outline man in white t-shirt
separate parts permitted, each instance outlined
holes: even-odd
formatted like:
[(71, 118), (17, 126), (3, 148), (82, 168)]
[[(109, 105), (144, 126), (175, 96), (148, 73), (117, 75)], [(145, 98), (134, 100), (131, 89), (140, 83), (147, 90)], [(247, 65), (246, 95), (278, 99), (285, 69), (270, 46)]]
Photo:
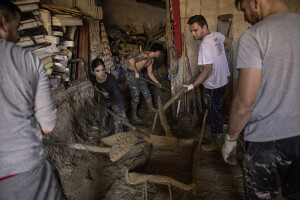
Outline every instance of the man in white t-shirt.
[(202, 149), (206, 151), (212, 151), (217, 150), (220, 145), (222, 141), (223, 135), (223, 121), (221, 109), (222, 105), (222, 99), (226, 91), (228, 80), (228, 76), (230, 76), (227, 59), (225, 54), (225, 50), (224, 43), (226, 48), (230, 42), (228, 39), (225, 42), (225, 36), (220, 33), (216, 32), (212, 32), (208, 29), (208, 25), (205, 18), (201, 15), (196, 15), (191, 17), (188, 21), (189, 27), (192, 34), (195, 39), (202, 41), (199, 48), (198, 59), (198, 64), (201, 68), (201, 73), (193, 84), (187, 85), (183, 85), (186, 92), (193, 89), (193, 88), (202, 83), (204, 87), (206, 97), (208, 98), (209, 113), (208, 118), (210, 119), (212, 131), (212, 140), (210, 144), (206, 145), (202, 145)]

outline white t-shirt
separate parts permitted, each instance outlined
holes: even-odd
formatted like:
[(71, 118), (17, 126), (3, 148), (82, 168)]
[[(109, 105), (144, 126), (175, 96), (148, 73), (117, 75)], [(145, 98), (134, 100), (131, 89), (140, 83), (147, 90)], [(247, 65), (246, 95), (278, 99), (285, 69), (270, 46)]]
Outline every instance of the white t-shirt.
[(224, 45), (225, 36), (220, 33), (216, 32), (211, 32), (209, 35), (205, 36), (199, 47), (198, 61), (198, 65), (214, 64), (213, 65), (213, 67), (211, 75), (202, 83), (206, 89), (214, 89), (219, 88), (227, 84), (229, 82), (228, 81), (227, 77), (230, 76), (230, 71), (229, 71), (227, 59), (225, 54)]

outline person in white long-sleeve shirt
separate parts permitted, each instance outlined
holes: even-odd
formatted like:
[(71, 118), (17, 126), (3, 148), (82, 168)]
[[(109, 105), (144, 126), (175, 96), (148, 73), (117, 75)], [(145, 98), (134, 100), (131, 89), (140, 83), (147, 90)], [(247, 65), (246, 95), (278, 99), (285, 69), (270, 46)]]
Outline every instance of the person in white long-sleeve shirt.
[(49, 81), (42, 63), (36, 55), (29, 51), (15, 44), (19, 40), (18, 27), (21, 19), (21, 15), (20, 9), (9, 0), (0, 0), (0, 47), (1, 51), (0, 58), (0, 149), (0, 199), (10, 200), (23, 199), (21, 200), (43, 199), (61, 199), (61, 192), (56, 179), (48, 161), (47, 160), (42, 141), (42, 133), (46, 134), (50, 132), (55, 128), (57, 116), (56, 109), (51, 96)]

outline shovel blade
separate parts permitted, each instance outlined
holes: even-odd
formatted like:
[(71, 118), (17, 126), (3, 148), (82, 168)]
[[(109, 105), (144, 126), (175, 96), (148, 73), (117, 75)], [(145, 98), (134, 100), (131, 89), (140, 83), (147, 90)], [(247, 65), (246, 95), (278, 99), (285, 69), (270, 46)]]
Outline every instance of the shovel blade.
[(151, 142), (154, 148), (161, 148), (159, 147), (166, 148), (177, 148), (178, 146), (178, 139), (173, 137), (164, 136), (150, 135), (150, 138), (152, 142)]
[(110, 153), (110, 160), (113, 162), (115, 162), (119, 160), (133, 148), (138, 140), (138, 139), (133, 133), (129, 132), (125, 132), (121, 134), (115, 134), (118, 136), (114, 137), (108, 139), (110, 140), (104, 142), (110, 143), (110, 144), (114, 143), (111, 148)]
[(129, 132), (119, 132), (121, 133), (117, 133), (107, 137), (101, 139), (101, 143), (105, 144), (103, 145), (111, 146), (115, 145), (120, 139), (126, 137), (127, 134), (129, 134)]

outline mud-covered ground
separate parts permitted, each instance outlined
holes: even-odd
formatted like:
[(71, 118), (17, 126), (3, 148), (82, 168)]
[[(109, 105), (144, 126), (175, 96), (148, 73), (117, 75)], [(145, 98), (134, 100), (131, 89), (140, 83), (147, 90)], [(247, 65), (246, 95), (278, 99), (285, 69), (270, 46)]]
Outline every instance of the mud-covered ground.
[[(182, 190), (175, 187), (171, 187), (169, 192), (168, 186), (149, 182), (135, 185), (127, 183), (125, 175), (126, 169), (140, 170), (139, 166), (147, 165), (152, 150), (151, 145), (142, 139), (139, 139), (133, 149), (119, 160), (115, 162), (111, 162), (108, 154), (102, 153), (98, 153), (53, 146), (46, 146), (47, 155), (60, 180), (63, 191), (68, 199), (73, 200), (92, 200), (96, 199), (111, 200), (119, 200), (152, 199), (163, 200), (168, 199), (171, 191), (173, 199), (182, 199), (182, 197), (192, 198), (192, 191), (186, 193)], [(101, 125), (101, 119), (103, 115), (103, 111), (92, 100), (93, 94), (93, 90), (88, 84), (77, 90), (74, 95), (64, 101), (58, 108), (58, 119), (57, 126), (53, 133), (45, 138), (53, 141), (62, 142), (77, 143), (89, 145), (102, 146), (101, 141), (103, 131)], [(144, 132), (149, 133), (151, 132), (154, 114), (147, 112), (147, 108), (143, 98), (138, 113), (144, 122), (134, 125)], [(168, 158), (174, 165), (157, 166), (151, 162), (149, 168), (157, 172), (161, 168), (166, 171), (172, 171), (176, 172), (176, 157)], [(161, 93), (150, 87), (153, 94), (159, 93), (163, 103), (169, 99), (169, 95), (164, 92)], [(154, 135), (155, 134), (159, 135), (163, 134), (163, 130), (160, 126), (158, 120)], [(166, 151), (170, 155), (178, 155), (178, 149), (170, 150)], [(180, 174), (189, 174), (189, 182), (193, 173), (181, 171)], [(128, 93), (125, 92), (124, 97), (128, 99)], [(164, 156), (164, 162), (167, 162), (168, 157)], [(159, 157), (159, 152), (156, 151), (156, 158)], [(127, 126), (124, 131), (131, 131)], [(183, 163), (178, 158), (178, 164)], [(189, 169), (187, 164), (183, 169)], [(153, 97), (153, 101), (156, 102), (157, 98)], [(165, 112), (168, 116), (170, 111)], [(178, 177), (175, 173), (173, 177)], [(156, 107), (158, 103), (154, 103)], [(163, 161), (160, 157), (159, 161)], [(112, 130), (112, 123), (110, 127)]]
[[(182, 182), (189, 183), (193, 178), (192, 163), (192, 150), (185, 150), (171, 149), (163, 152), (160, 157), (159, 149), (154, 152), (151, 145), (144, 140), (140, 138), (130, 152), (129, 152), (119, 160), (115, 162), (111, 162), (108, 154), (102, 153), (98, 153), (53, 146), (46, 146), (47, 155), (60, 180), (63, 192), (69, 200), (141, 200), (145, 199), (152, 200), (167, 200), (172, 198), (174, 200), (187, 200), (202, 199), (206, 200), (226, 199), (230, 200), (239, 199), (245, 199), (243, 189), (242, 174), (240, 166), (233, 167), (224, 163), (221, 156), (221, 152), (216, 152), (208, 153), (200, 151), (199, 175), (197, 180), (196, 189), (191, 191), (186, 191), (174, 186), (169, 187), (164, 185), (148, 182), (135, 185), (127, 183), (126, 176), (126, 168), (136, 172), (156, 173), (158, 171), (166, 173)], [(102, 135), (101, 118), (104, 112), (92, 102), (93, 90), (90, 84), (85, 84), (78, 88), (72, 96), (64, 101), (58, 108), (58, 119), (57, 126), (54, 132), (47, 137), (47, 139), (72, 143), (78, 143), (98, 146), (102, 146), (101, 141)], [(177, 125), (171, 128), (172, 134), (177, 137), (186, 138), (196, 138), (200, 130), (201, 120), (196, 127), (185, 126), (192, 123), (182, 117), (182, 121), (178, 121)], [(148, 133), (151, 132), (154, 114), (147, 112), (146, 103), (142, 100), (139, 110), (139, 116), (144, 120), (141, 124), (133, 124), (141, 130)], [(161, 98), (163, 103), (170, 99), (170, 94), (158, 91), (150, 86), (151, 91), (154, 96), (154, 102), (156, 102), (158, 94)], [(164, 131), (158, 119), (154, 133), (156, 135), (164, 135)], [(170, 108), (166, 113), (169, 123), (172, 127), (171, 114)], [(125, 89), (124, 98), (129, 99), (129, 92)], [(126, 105), (131, 105), (128, 101)], [(158, 103), (154, 103), (156, 108)], [(124, 130), (129, 131), (129, 127)]]

